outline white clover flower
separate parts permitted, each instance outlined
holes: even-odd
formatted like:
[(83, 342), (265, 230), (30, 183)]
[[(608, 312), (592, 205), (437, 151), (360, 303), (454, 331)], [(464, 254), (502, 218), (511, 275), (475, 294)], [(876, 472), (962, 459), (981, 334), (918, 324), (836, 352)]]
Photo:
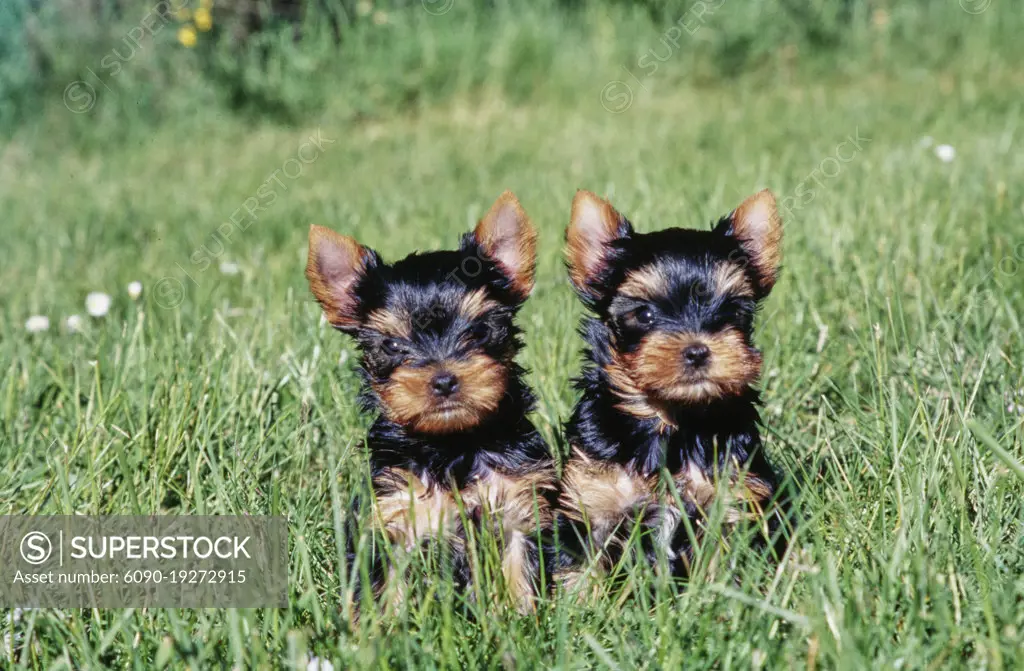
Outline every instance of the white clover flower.
[(935, 154), (940, 160), (946, 163), (952, 162), (956, 156), (956, 151), (953, 146), (946, 144), (935, 146)]
[(32, 334), (47, 331), (50, 325), (48, 317), (41, 315), (33, 315), (28, 318), (25, 324), (25, 329)]
[(143, 288), (142, 283), (138, 281), (134, 281), (128, 284), (127, 289), (129, 296), (132, 300), (138, 300), (142, 294)]
[(306, 667), (307, 671), (334, 671), (333, 665), (330, 661), (321, 659), (314, 656), (310, 656)]
[(83, 328), (83, 321), (80, 315), (74, 314), (67, 317), (64, 322), (65, 329), (71, 333), (81, 332)]
[(105, 316), (109, 311), (112, 301), (110, 296), (101, 292), (92, 292), (86, 296), (86, 309), (89, 315), (97, 318)]
[(227, 275), (235, 275), (239, 273), (239, 266), (235, 263), (226, 261), (219, 264), (219, 268), (221, 273)]

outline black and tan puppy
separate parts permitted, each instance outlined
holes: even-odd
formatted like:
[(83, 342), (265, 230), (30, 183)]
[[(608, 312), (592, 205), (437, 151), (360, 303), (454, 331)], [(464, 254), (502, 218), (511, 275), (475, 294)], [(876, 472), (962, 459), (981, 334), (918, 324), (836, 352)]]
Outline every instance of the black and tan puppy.
[[(547, 446), (527, 416), (535, 402), (515, 358), (522, 345), (514, 318), (533, 288), (537, 234), (513, 193), (505, 192), (456, 250), (414, 254), (390, 264), (352, 239), (316, 225), (310, 231), (307, 278), (331, 325), (354, 336), (360, 348), (365, 407), (378, 416), (367, 437), (374, 492), (374, 527), (398, 551), (412, 551), (438, 543), (443, 546), (457, 584), (464, 588), (473, 578), (466, 542), (474, 532), (495, 533), (501, 555), (501, 570), (508, 593), (520, 611), (533, 608), (539, 589), (544, 550), (537, 541), (551, 526), (556, 476)], [(379, 591), (391, 571), (384, 563), (375, 566), (375, 586)]]
[[(763, 359), (751, 340), (755, 312), (775, 283), (781, 260), (782, 225), (773, 195), (767, 190), (750, 197), (709, 231), (674, 228), (641, 235), (608, 202), (585, 190), (575, 195), (567, 238), (567, 263), (572, 285), (594, 316), (584, 319), (581, 331), (587, 343), (584, 370), (576, 385), (583, 393), (565, 430), (572, 452), (564, 470), (559, 506), (564, 520), (560, 541), (575, 557), (574, 567), (561, 574), (568, 584), (578, 580), (585, 559), (592, 560), (598, 572), (610, 570), (628, 548), (639, 547), (648, 562), (666, 558), (673, 576), (687, 576), (695, 543), (702, 541), (709, 512), (717, 502), (724, 506), (723, 530), (746, 518), (761, 521), (768, 536), (774, 532), (777, 514), (771, 512), (777, 479), (760, 446), (757, 383)], [(640, 540), (639, 546), (627, 542), (634, 533)]]

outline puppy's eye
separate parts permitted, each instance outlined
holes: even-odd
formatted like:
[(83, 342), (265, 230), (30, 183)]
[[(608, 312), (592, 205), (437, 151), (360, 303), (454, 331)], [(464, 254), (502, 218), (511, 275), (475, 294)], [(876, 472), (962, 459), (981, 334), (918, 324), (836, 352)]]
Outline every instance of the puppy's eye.
[(632, 319), (638, 324), (642, 326), (648, 326), (652, 324), (654, 320), (654, 315), (652, 310), (646, 306), (635, 309), (631, 314)]
[(408, 351), (406, 347), (397, 339), (389, 338), (382, 341), (382, 349), (388, 354), (392, 356), (397, 356), (406, 354)]
[(489, 325), (482, 322), (478, 322), (471, 326), (467, 331), (466, 335), (468, 340), (475, 345), (483, 345), (491, 338), (491, 329)]

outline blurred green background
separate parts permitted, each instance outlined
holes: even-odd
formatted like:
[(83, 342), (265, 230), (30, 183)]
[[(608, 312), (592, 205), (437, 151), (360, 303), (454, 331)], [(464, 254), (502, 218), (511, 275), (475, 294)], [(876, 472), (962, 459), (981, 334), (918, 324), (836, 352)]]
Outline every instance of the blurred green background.
[(940, 69), (978, 76), (1021, 60), (1024, 13), (1007, 0), (649, 0), (640, 2), (571, 0), (404, 0), (166, 0), (159, 2), (124, 0), (5, 0), (0, 7), (0, 127), (12, 132), (26, 121), (43, 124), (56, 141), (103, 143), (127, 139), (138, 126), (210, 113), (243, 114), (285, 123), (303, 123), (328, 108), (355, 120), (403, 110), (415, 110), (459, 96), (499, 96), (520, 105), (534, 99), (594, 99), (609, 81), (622, 80), (634, 90), (655, 96), (681, 83), (716, 86), (753, 74), (765, 85), (782, 86), (803, 75), (836, 79), (883, 75), (914, 79), (926, 70)]

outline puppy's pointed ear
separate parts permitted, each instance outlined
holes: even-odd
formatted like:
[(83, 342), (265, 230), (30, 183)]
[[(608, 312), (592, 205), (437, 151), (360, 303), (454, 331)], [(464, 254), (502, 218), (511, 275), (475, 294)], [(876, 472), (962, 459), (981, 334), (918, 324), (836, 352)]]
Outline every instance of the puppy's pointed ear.
[(566, 233), (566, 258), (570, 279), (577, 293), (586, 301), (599, 301), (607, 291), (603, 284), (618, 251), (613, 244), (617, 241), (629, 238), (633, 232), (631, 224), (607, 201), (586, 190), (579, 190), (573, 200), (570, 223)]
[(768, 294), (776, 282), (782, 259), (782, 246), (783, 224), (777, 208), (776, 199), (770, 190), (765, 189), (749, 197), (719, 224), (723, 232), (736, 238), (748, 259), (762, 296)]
[(360, 245), (354, 239), (337, 233), (325, 227), (311, 225), (309, 235), (309, 248), (306, 274), (312, 293), (320, 304), (328, 320), (334, 327), (347, 331), (352, 330), (359, 326), (358, 301), (355, 291), (359, 281), (368, 269), (376, 265), (378, 259), (373, 251)]
[(512, 191), (505, 191), (498, 198), (487, 213), (478, 223), (473, 234), (476, 243), (488, 258), (495, 263), (501, 273), (508, 280), (511, 291), (520, 300), (525, 300), (533, 289), (536, 257), (537, 233)]

